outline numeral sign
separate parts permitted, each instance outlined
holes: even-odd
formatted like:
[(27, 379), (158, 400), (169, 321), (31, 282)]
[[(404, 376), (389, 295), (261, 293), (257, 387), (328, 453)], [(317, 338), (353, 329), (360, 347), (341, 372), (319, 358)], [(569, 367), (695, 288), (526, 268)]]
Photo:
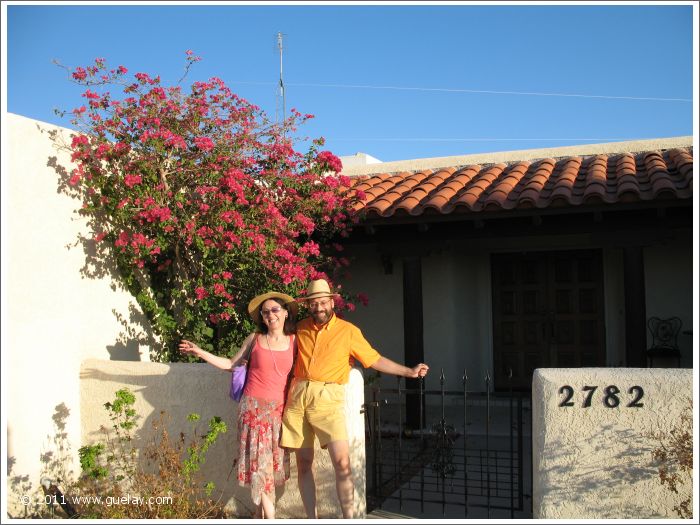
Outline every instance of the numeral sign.
[[(615, 385), (608, 385), (602, 389), (602, 396), (596, 396), (595, 394), (599, 387), (585, 385), (581, 390), (583, 399), (581, 405), (582, 408), (590, 408), (594, 402), (598, 400), (607, 408), (615, 408), (620, 406), (621, 400), (619, 395), (622, 391)], [(627, 390), (629, 399), (625, 407), (630, 408), (640, 408), (645, 405), (641, 401), (644, 396), (644, 391), (642, 387), (638, 385), (634, 385)], [(558, 390), (562, 398), (558, 406), (561, 407), (571, 407), (575, 406), (574, 398), (575, 394), (574, 388), (568, 385), (564, 385)]]

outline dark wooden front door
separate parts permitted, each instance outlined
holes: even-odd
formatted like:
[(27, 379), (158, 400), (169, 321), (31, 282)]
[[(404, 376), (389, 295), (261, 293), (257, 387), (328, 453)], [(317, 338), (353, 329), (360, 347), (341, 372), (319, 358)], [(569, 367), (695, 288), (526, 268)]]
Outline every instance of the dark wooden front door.
[(502, 391), (508, 388), (508, 374), (512, 371), (513, 389), (527, 390), (531, 388), (533, 370), (537, 368), (605, 366), (604, 312), (602, 259), (600, 250), (573, 250), (569, 251), (501, 254), (492, 255), (493, 327), (495, 388)]

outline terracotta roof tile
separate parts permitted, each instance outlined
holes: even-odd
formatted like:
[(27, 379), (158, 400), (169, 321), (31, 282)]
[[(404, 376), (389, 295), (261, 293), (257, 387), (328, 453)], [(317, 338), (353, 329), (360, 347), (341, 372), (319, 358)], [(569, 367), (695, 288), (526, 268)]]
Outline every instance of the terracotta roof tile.
[(478, 213), (484, 211), (503, 211), (517, 209), (573, 207), (594, 204), (612, 205), (622, 202), (649, 201), (657, 199), (688, 199), (692, 198), (693, 156), (692, 147), (636, 153), (602, 154), (585, 157), (546, 158), (535, 161), (523, 161), (506, 164), (456, 166), (440, 169), (356, 177), (353, 181), (355, 189), (364, 191), (366, 198), (356, 209), (364, 209), (370, 217), (391, 217), (395, 215), (419, 216), (425, 214)]
[(561, 206), (579, 204), (579, 202), (574, 202), (574, 189), (576, 182), (583, 160), (579, 157), (572, 157), (558, 164), (559, 169), (551, 190), (550, 197), (550, 202), (552, 206)]

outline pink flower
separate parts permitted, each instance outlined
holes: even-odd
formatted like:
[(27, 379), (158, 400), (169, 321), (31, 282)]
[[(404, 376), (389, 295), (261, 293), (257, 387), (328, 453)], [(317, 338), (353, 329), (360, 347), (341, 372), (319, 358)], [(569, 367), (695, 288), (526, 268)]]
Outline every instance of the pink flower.
[(100, 96), (96, 93), (88, 89), (84, 92), (83, 96), (89, 99), (94, 100), (99, 100), (100, 98)]
[(138, 184), (141, 184), (142, 180), (142, 179), (141, 175), (137, 174), (127, 174), (124, 179), (125, 184), (130, 188)]
[(114, 152), (120, 155), (122, 155), (128, 153), (131, 149), (129, 145), (122, 142), (117, 142), (114, 147)]
[(147, 83), (151, 82), (151, 79), (149, 75), (145, 73), (141, 73), (139, 72), (134, 75), (137, 80), (142, 83)]
[(300, 248), (300, 253), (305, 254), (316, 256), (320, 256), (320, 248), (318, 244), (313, 241), (308, 241)]
[(72, 75), (72, 77), (76, 80), (80, 81), (85, 80), (86, 76), (87, 78), (87, 73), (85, 69), (81, 67), (78, 67)]
[(128, 244), (129, 238), (129, 236), (127, 232), (121, 231), (117, 239), (114, 244), (118, 247), (122, 247), (122, 253)]
[(202, 300), (208, 296), (207, 290), (202, 287), (197, 287), (195, 290), (195, 295), (198, 300)]
[(201, 150), (207, 152), (214, 148), (214, 143), (210, 138), (206, 137), (198, 137), (194, 139), (194, 141), (196, 146)]
[(369, 301), (368, 296), (364, 293), (358, 293), (357, 295), (357, 299), (364, 305), (362, 306), (367, 306)]
[(103, 158), (109, 153), (111, 149), (109, 144), (103, 143), (101, 144), (100, 144), (95, 152), (95, 156), (99, 159)]
[(314, 221), (299, 212), (294, 218), (294, 219), (301, 227), (307, 235), (310, 235), (315, 229)]
[(84, 145), (86, 146), (89, 144), (88, 137), (84, 135), (76, 135), (78, 136), (74, 136), (71, 143), (71, 148), (75, 149), (80, 146)]
[(316, 161), (322, 168), (328, 170), (338, 173), (342, 170), (342, 162), (339, 158), (329, 151), (323, 151), (318, 153)]

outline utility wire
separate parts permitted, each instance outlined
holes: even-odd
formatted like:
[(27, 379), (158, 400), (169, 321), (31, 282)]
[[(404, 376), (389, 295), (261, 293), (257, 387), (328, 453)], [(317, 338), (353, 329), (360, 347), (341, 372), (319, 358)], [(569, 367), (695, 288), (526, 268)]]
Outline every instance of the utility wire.
[(630, 141), (649, 140), (645, 138), (369, 138), (365, 137), (361, 138), (336, 138), (326, 136), (326, 140), (341, 141), (357, 141), (380, 142), (486, 142), (509, 141), (592, 141), (596, 142), (607, 141), (613, 142), (622, 141)]
[[(517, 95), (524, 96), (541, 96), (564, 97), (621, 100), (655, 101), (670, 102), (692, 102), (692, 99), (678, 98), (654, 97), (614, 96), (559, 93), (531, 92), (507, 91), (483, 90), (478, 90), (451, 88), (435, 88), (400, 86), (384, 86), (341, 84), (307, 83), (293, 83), (287, 82), (286, 86), (341, 88), (356, 89), (395, 90), (458, 93), (483, 94)], [(267, 82), (239, 81), (233, 81), (233, 83), (244, 84), (270, 85), (273, 83)]]

